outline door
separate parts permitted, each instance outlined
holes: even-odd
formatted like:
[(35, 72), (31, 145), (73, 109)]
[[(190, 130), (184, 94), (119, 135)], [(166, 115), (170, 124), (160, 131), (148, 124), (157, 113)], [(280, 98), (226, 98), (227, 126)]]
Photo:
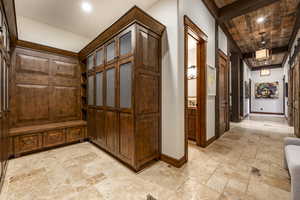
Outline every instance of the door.
[(225, 55), (221, 52), (219, 52), (219, 86), (218, 84), (219, 90), (219, 136), (220, 136), (225, 133), (228, 129), (229, 119), (229, 112), (228, 101), (229, 97), (228, 82), (228, 67), (227, 56)]
[(289, 70), (288, 83), (288, 124), (291, 126), (293, 126), (294, 122), (292, 121), (294, 120), (293, 117), (293, 70)]
[(300, 133), (299, 128), (300, 128), (299, 123), (299, 88), (299, 67), (297, 63), (293, 68), (293, 106), (294, 110), (293, 108), (294, 117), (293, 115), (294, 121), (294, 131), (296, 136), (299, 137), (300, 137)]

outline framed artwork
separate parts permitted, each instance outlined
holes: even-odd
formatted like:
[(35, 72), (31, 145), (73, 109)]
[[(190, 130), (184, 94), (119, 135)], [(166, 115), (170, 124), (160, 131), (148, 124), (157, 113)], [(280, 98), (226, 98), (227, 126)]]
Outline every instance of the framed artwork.
[(197, 98), (195, 97), (188, 97), (188, 107), (191, 108), (196, 108), (197, 104)]
[(270, 69), (261, 69), (260, 72), (260, 76), (270, 76), (271, 72)]
[(255, 98), (258, 99), (278, 99), (279, 97), (279, 93), (278, 89), (279, 85), (279, 82), (273, 82), (267, 83), (269, 82), (265, 82), (261, 83), (256, 83), (255, 86)]
[(216, 69), (213, 67), (208, 65), (207, 70), (207, 95), (210, 96), (216, 96)]

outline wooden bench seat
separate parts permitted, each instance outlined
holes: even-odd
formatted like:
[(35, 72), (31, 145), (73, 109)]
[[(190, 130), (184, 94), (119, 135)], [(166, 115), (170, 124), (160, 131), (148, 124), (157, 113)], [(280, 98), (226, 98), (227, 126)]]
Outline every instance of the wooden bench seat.
[(75, 121), (69, 121), (65, 122), (55, 123), (40, 125), (28, 126), (24, 127), (12, 128), (9, 130), (10, 138), (10, 154), (16, 157), (22, 154), (28, 153), (41, 150), (48, 148), (80, 141), (82, 141), (87, 138), (86, 121), (79, 120)]

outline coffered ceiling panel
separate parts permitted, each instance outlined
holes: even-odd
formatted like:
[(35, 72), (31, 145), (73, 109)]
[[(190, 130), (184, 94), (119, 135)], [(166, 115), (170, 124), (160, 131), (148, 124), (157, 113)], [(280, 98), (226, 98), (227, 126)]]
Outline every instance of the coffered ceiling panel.
[(221, 8), (234, 2), (238, 0), (214, 0), (216, 5), (220, 8)]
[[(239, 47), (243, 53), (255, 52), (257, 50), (263, 48), (267, 48), (269, 49), (287, 46), (291, 37), (296, 20), (296, 16), (297, 6), (300, 0), (280, 0), (280, 1), (241, 16), (232, 19), (224, 23)], [(281, 57), (283, 61), (283, 56), (277, 56), (272, 56), (273, 61), (272, 59), (271, 63), (278, 63)], [(265, 40), (265, 45), (261, 42)], [(261, 18), (260, 22), (257, 20)]]

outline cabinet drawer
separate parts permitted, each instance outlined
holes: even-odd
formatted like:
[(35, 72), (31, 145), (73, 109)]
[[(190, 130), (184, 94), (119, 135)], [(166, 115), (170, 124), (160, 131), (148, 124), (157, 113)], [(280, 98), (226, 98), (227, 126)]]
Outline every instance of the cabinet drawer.
[(65, 135), (65, 131), (62, 129), (58, 130), (55, 130), (46, 132), (44, 135), (44, 147), (49, 147), (58, 145), (63, 144), (64, 144), (66, 140)]
[(39, 134), (32, 134), (28, 135), (20, 136), (15, 137), (14, 140), (15, 154), (16, 154), (33, 151), (42, 148), (42, 134), (38, 133)]
[(83, 139), (84, 139), (84, 132), (82, 128), (83, 127), (78, 127), (76, 128), (71, 128), (67, 129), (67, 142), (72, 142), (77, 141)]

